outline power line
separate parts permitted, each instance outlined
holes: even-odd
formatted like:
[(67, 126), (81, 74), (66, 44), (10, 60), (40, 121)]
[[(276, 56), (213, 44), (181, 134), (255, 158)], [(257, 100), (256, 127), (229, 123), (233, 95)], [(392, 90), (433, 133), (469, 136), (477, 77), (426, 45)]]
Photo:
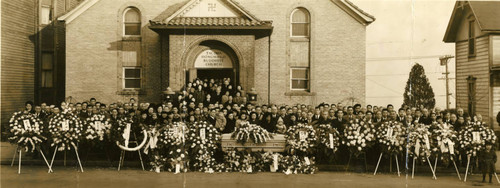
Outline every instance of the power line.
[(370, 81), (371, 81), (376, 84), (388, 90), (398, 94), (402, 94), (401, 93), (400, 91), (393, 90), (393, 89), (388, 87), (373, 80), (369, 79), (366, 79)]
[(408, 60), (423, 59), (438, 58), (443, 56), (441, 55), (429, 55), (425, 56), (410, 56), (392, 57), (381, 57), (371, 58), (367, 58), (366, 61), (380, 61), (385, 60), (389, 61), (394, 60)]

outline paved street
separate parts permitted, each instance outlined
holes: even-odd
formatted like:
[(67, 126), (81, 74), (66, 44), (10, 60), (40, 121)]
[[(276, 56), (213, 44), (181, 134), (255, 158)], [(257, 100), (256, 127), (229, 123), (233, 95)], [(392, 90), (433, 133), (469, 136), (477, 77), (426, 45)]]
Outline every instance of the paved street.
[(13, 188), (18, 187), (121, 187), (194, 187), (198, 188), (209, 187), (256, 187), (260, 188), (273, 187), (271, 188), (282, 187), (292, 188), (299, 187), (401, 187), (466, 187), (475, 186), (500, 187), (498, 183), (489, 184), (480, 183), (480, 175), (469, 176), (468, 183), (460, 182), (457, 177), (452, 174), (438, 176), (438, 180), (433, 180), (428, 176), (423, 175), (417, 176), (412, 180), (406, 180), (404, 175), (398, 177), (394, 174), (378, 174), (374, 176), (371, 174), (363, 174), (336, 172), (322, 172), (312, 175), (285, 175), (281, 173), (259, 173), (255, 174), (229, 173), (210, 174), (190, 172), (185, 174), (161, 173), (146, 172), (135, 169), (128, 169), (118, 172), (112, 168), (85, 168), (85, 173), (77, 172), (76, 167), (69, 167), (56, 166), (54, 169), (55, 173), (47, 174), (47, 168), (42, 166), (23, 166), (22, 170), (22, 174), (18, 175), (16, 166), (12, 167), (8, 165), (1, 165), (1, 187)]

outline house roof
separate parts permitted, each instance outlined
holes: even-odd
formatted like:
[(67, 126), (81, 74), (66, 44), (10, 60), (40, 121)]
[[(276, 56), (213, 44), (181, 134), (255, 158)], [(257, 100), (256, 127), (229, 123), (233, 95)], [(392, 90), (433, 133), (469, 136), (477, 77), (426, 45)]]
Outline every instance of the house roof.
[(168, 9), (155, 18), (150, 21), (150, 28), (154, 29), (177, 28), (188, 27), (192, 28), (201, 27), (234, 28), (244, 28), (267, 29), (272, 29), (272, 21), (263, 21), (259, 19), (250, 13), (237, 3), (231, 0), (220, 0), (224, 3), (236, 11), (242, 16), (240, 17), (183, 17), (182, 15), (187, 12), (190, 8), (194, 7), (199, 0), (191, 0), (179, 4), (177, 10), (173, 11), (173, 9)]
[(168, 23), (162, 22), (157, 22), (151, 21), (152, 25), (159, 25), (180, 26), (271, 26), (271, 21), (253, 21), (245, 18), (229, 17), (178, 17), (171, 19)]
[[(272, 28), (272, 21), (264, 21), (259, 19), (241, 6), (236, 1), (230, 0), (222, 0), (226, 3), (230, 5), (238, 11), (242, 13), (243, 17), (241, 18), (209, 18), (197, 17), (193, 18), (177, 17), (181, 14), (192, 4), (198, 0), (190, 0), (183, 3), (183, 5), (178, 10), (174, 12), (169, 8), (157, 17), (149, 21), (151, 24), (150, 28), (155, 29), (166, 28), (189, 27), (217, 26), (220, 27), (249, 27), (258, 28), (256, 27)], [(375, 18), (358, 7), (348, 0), (329, 0), (331, 1), (363, 25), (367, 25), (375, 21)]]
[(65, 21), (66, 24), (70, 24), (69, 23), (80, 15), (100, 0), (86, 0), (82, 2), (76, 7), (67, 13), (59, 17), (57, 20), (61, 21)]
[[(167, 9), (155, 18), (150, 21), (151, 25), (164, 26), (171, 24), (178, 26), (182, 26), (185, 24), (192, 27), (198, 23), (211, 24), (215, 26), (231, 25), (232, 26), (269, 26), (273, 23), (270, 21), (263, 21), (258, 19), (252, 14), (241, 6), (236, 2), (232, 0), (223, 0), (231, 5), (241, 13), (248, 19), (244, 21), (240, 19), (220, 19), (222, 18), (208, 20), (198, 19), (190, 20), (184, 19), (178, 20), (173, 17), (180, 13), (179, 9), (184, 9), (196, 0), (187, 0), (168, 7)], [(375, 21), (375, 17), (365, 12), (348, 0), (329, 0), (331, 1), (363, 25), (368, 25)], [(101, 0), (85, 0), (69, 12), (58, 18), (59, 21), (64, 21), (67, 25), (95, 4)], [(168, 22), (173, 21), (173, 24)]]
[(475, 18), (479, 26), (479, 29), (483, 32), (487, 32), (496, 33), (500, 32), (500, 1), (457, 1), (455, 4), (443, 41), (446, 42), (455, 42), (456, 38), (457, 31), (461, 21), (465, 15), (465, 14), (469, 7), (472, 13)]
[(357, 20), (359, 22), (364, 25), (368, 25), (373, 22), (375, 21), (375, 17), (371, 15), (364, 11), (349, 0), (331, 0), (333, 3), (337, 5), (347, 13)]

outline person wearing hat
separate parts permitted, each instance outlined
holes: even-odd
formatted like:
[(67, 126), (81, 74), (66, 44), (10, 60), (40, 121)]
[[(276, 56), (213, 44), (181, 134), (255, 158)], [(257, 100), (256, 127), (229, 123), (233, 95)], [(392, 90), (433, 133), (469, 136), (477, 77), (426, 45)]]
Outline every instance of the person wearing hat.
[(489, 177), (489, 183), (492, 183), (492, 175), (495, 171), (496, 173), (495, 165), (497, 158), (496, 152), (493, 146), (493, 143), (489, 142), (486, 143), (486, 148), (480, 152), (479, 159), (481, 165), (480, 165), (483, 175), (482, 183), (486, 182), (485, 181), (486, 173), (488, 173)]

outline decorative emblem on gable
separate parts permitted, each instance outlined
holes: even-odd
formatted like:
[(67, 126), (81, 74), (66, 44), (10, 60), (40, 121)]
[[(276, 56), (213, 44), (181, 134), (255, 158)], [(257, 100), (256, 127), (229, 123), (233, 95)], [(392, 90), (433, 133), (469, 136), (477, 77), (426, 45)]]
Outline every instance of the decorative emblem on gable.
[(183, 12), (177, 16), (179, 17), (240, 17), (242, 16), (238, 11), (233, 9), (231, 6), (220, 0), (196, 0), (196, 1), (192, 3), (192, 4), (182, 11)]

